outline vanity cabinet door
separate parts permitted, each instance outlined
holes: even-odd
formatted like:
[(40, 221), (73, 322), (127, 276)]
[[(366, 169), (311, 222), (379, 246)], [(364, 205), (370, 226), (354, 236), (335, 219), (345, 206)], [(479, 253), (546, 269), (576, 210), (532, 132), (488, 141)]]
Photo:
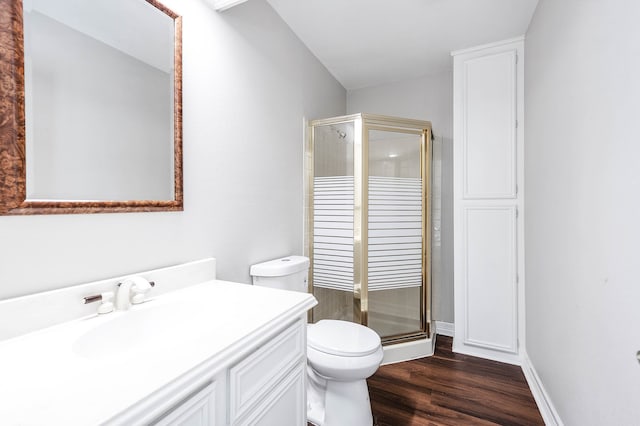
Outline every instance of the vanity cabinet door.
[(156, 426), (210, 426), (216, 424), (216, 384), (215, 381), (199, 391), (182, 402), (159, 420), (152, 424)]
[(301, 426), (306, 424), (305, 380), (306, 376), (306, 363), (300, 362), (297, 367), (264, 398), (257, 406), (247, 413), (245, 417), (234, 423), (234, 425), (245, 426)]
[[(274, 389), (278, 387), (288, 373), (306, 361), (306, 348), (305, 344), (306, 334), (306, 325), (302, 320), (298, 320), (275, 336), (267, 343), (259, 348), (255, 352), (239, 362), (229, 370), (229, 413), (232, 424), (236, 424), (237, 419), (245, 418), (245, 414), (262, 403), (265, 398), (273, 398)], [(305, 401), (294, 401), (304, 407)], [(294, 412), (298, 407), (291, 406), (289, 411)], [(304, 399), (304, 386), (301, 394)], [(279, 426), (284, 423), (272, 423)]]

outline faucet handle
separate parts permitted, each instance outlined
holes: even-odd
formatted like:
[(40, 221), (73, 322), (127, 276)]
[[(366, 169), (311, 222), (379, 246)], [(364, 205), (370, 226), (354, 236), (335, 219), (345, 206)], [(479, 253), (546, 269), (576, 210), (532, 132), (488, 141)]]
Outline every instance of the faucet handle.
[(115, 306), (117, 310), (125, 311), (129, 308), (131, 304), (138, 304), (144, 302), (145, 293), (149, 291), (155, 284), (154, 282), (150, 282), (144, 278), (139, 276), (134, 276), (124, 279), (121, 283), (117, 283), (118, 287), (116, 297)]
[(114, 305), (112, 301), (114, 296), (114, 292), (103, 292), (105, 293), (101, 293), (101, 303), (98, 308), (98, 314), (104, 314), (112, 312), (114, 309)]
[(153, 287), (155, 286), (155, 282), (150, 282), (143, 278), (139, 277), (132, 278), (133, 284), (131, 288), (131, 304), (139, 304), (144, 302), (146, 293)]
[(107, 291), (103, 293), (102, 292), (101, 297), (102, 302), (98, 308), (98, 313), (101, 314), (108, 314), (108, 313), (113, 311), (113, 292), (111, 291)]
[(84, 297), (84, 304), (94, 303), (100, 301), (101, 303), (98, 308), (98, 314), (104, 314), (114, 311), (114, 305), (112, 301), (114, 296), (114, 292), (105, 292), (96, 295), (88, 296)]

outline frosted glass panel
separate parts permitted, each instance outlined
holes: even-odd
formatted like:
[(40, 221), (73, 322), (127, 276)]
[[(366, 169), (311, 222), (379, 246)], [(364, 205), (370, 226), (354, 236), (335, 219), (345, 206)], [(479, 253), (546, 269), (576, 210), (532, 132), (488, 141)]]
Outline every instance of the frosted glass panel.
[(375, 130), (369, 130), (368, 225), (368, 279), (369, 301), (369, 326), (383, 336), (395, 335), (420, 331), (421, 302), (423, 277), (423, 254), (421, 154), (422, 134)]
[(314, 311), (315, 322), (321, 319), (334, 319), (353, 320), (353, 297), (354, 281), (353, 256), (354, 154), (354, 122), (341, 123), (314, 127), (313, 230), (313, 276), (314, 296), (323, 301)]

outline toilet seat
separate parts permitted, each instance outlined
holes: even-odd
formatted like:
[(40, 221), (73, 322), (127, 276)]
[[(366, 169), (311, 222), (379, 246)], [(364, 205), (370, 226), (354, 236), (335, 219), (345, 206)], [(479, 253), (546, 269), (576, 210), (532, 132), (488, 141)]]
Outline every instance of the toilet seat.
[(372, 354), (380, 350), (381, 340), (378, 334), (371, 329), (362, 325), (346, 321), (336, 320), (322, 320), (314, 324), (310, 324), (307, 329), (307, 341), (308, 347), (327, 354), (344, 357), (364, 357)]

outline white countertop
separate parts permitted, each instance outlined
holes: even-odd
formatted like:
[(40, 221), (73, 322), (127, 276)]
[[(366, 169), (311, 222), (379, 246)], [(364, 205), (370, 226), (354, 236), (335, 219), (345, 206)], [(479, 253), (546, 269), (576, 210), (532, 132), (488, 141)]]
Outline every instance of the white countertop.
[(312, 295), (214, 280), (168, 293), (133, 307), (128, 311), (87, 317), (0, 342), (0, 425), (90, 425), (103, 423), (188, 373), (193, 375), (194, 369), (213, 374), (238, 359), (247, 345), (260, 339), (265, 332), (299, 317), (317, 303)]

